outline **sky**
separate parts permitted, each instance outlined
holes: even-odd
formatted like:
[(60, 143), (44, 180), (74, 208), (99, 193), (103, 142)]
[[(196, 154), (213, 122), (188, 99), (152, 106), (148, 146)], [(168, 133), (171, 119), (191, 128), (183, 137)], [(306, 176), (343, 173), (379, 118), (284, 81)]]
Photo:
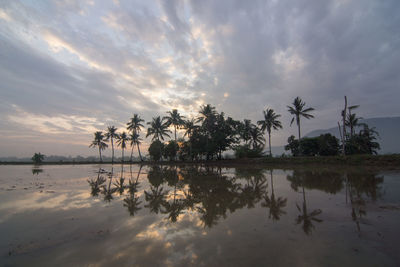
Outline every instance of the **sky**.
[[(35, 151), (50, 155), (96, 155), (97, 150), (88, 147), (95, 131), (114, 125), (122, 131), (131, 116), (136, 112), (147, 121), (174, 108), (187, 117), (195, 116), (201, 105), (209, 103), (235, 119), (249, 118), (254, 122), (261, 119), (263, 109), (272, 108), (280, 115), (284, 129), (272, 133), (272, 145), (284, 145), (289, 135), (298, 133), (295, 125), (290, 127), (291, 116), (286, 110), (296, 96), (300, 96), (308, 106), (315, 108), (314, 119), (302, 121), (302, 134), (317, 129), (333, 127), (337, 124), (346, 94), (350, 104), (359, 104), (358, 115), (365, 118), (400, 116), (400, 2), (396, 0), (301, 0), (241, 1), (228, 0), (124, 1), (67, 0), (53, 1), (0, 1), (0, 156), (30, 157)], [(147, 138), (144, 147), (151, 141)]]

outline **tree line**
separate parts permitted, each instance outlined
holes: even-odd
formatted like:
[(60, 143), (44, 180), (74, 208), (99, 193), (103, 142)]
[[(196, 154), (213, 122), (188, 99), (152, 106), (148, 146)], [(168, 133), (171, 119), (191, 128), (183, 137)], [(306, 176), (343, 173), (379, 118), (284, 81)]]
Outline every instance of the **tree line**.
[[(179, 167), (154, 165), (149, 167), (145, 181), (149, 183), (147, 188), (140, 189), (143, 178), (139, 179), (142, 168), (140, 165), (137, 174), (133, 174), (131, 164), (129, 172), (124, 171), (123, 164), (121, 171), (116, 175), (113, 170), (109, 172), (100, 169), (97, 176), (88, 180), (92, 197), (102, 196), (105, 201), (109, 202), (116, 198), (123, 198), (123, 206), (127, 208), (130, 216), (135, 216), (141, 209), (146, 209), (155, 214), (164, 214), (169, 221), (176, 222), (179, 216), (188, 211), (196, 211), (204, 227), (211, 228), (223, 219), (238, 210), (245, 208), (254, 208), (260, 203), (262, 207), (267, 209), (266, 215), (273, 221), (279, 221), (281, 217), (285, 215), (288, 203), (287, 198), (274, 188), (273, 170), (260, 168), (243, 169), (239, 168), (234, 169), (233, 177), (222, 172), (222, 167), (193, 165)], [(365, 205), (369, 200), (374, 201), (381, 197), (383, 177), (374, 172), (344, 171), (308, 170), (295, 170), (290, 174), (286, 178), (293, 190), (303, 195), (301, 203), (295, 203), (298, 213), (295, 219), (296, 224), (300, 225), (306, 234), (310, 234), (315, 227), (314, 223), (321, 223), (319, 216), (323, 211), (319, 209), (310, 209), (306, 194), (308, 190), (318, 190), (330, 194), (335, 194), (345, 191), (344, 200), (351, 210), (350, 214), (357, 227), (357, 231), (360, 231), (360, 220), (367, 214)], [(125, 177), (130, 173), (130, 178)]]
[[(198, 112), (198, 116), (194, 118), (186, 118), (176, 109), (167, 112), (166, 116), (157, 116), (147, 123), (147, 130), (145, 137), (151, 137), (151, 143), (148, 150), (151, 159), (157, 161), (162, 159), (177, 160), (222, 159), (223, 152), (232, 149), (237, 157), (259, 157), (263, 155), (264, 146), (268, 143), (268, 153), (272, 158), (271, 141), (271, 134), (273, 130), (279, 130), (283, 128), (282, 123), (279, 119), (281, 115), (276, 113), (273, 109), (267, 108), (262, 112), (263, 118), (255, 123), (248, 119), (242, 121), (233, 119), (222, 112), (217, 112), (216, 108), (209, 104), (201, 106)], [(296, 122), (298, 133), (298, 140), (293, 136), (289, 137), (288, 144), (285, 149), (290, 150), (293, 156), (304, 155), (335, 155), (339, 153), (339, 141), (335, 136), (327, 135), (317, 138), (301, 138), (301, 118), (310, 119), (315, 117), (312, 113), (315, 109), (311, 107), (306, 107), (306, 103), (299, 97), (296, 97), (291, 105), (287, 107), (289, 112), (293, 117), (289, 126)], [(124, 153), (130, 147), (130, 159), (132, 163), (134, 147), (136, 146), (141, 162), (143, 159), (140, 148), (142, 141), (141, 137), (145, 122), (137, 113), (126, 124), (126, 128), (121, 132), (114, 126), (108, 126), (105, 132), (96, 131), (90, 147), (98, 147), (100, 160), (102, 163), (102, 152), (111, 144), (112, 154), (112, 162), (114, 162), (114, 145), (122, 148), (122, 162), (124, 158)], [(352, 106), (347, 108), (343, 128), (349, 129), (343, 140), (346, 154), (369, 153), (376, 153), (376, 149), (379, 149), (379, 144), (375, 142), (377, 132), (365, 124), (360, 123), (357, 114), (350, 112), (359, 106)], [(184, 130), (183, 137), (177, 139), (177, 130)], [(361, 125), (365, 128), (356, 134), (356, 130)]]

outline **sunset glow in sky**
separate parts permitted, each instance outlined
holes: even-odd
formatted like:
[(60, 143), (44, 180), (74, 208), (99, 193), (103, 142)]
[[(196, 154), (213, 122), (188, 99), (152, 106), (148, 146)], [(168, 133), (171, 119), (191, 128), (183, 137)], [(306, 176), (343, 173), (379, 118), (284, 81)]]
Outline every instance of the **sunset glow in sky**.
[(127, 1), (64, 0), (60, 1), (0, 1), (0, 156), (29, 156), (39, 151), (47, 155), (96, 155), (96, 149), (88, 149), (94, 130), (105, 130), (109, 124), (122, 129), (133, 113), (137, 113), (148, 122), (156, 115), (162, 116), (175, 107), (186, 117), (195, 116), (201, 104), (209, 103), (236, 119), (250, 118), (254, 122), (262, 118), (262, 110), (268, 107), (280, 114), (284, 129), (273, 134), (274, 145), (284, 145), (288, 136), (296, 133), (296, 127), (289, 127), (291, 117), (286, 108), (297, 95), (315, 109), (315, 118), (302, 124), (303, 134), (315, 129), (334, 127), (337, 123), (343, 104), (343, 96), (347, 95), (351, 104), (361, 104), (357, 114), (365, 118), (400, 115), (400, 4), (399, 0), (385, 1), (368, 0), (294, 1), (285, 0), (257, 1), (227, 0)]

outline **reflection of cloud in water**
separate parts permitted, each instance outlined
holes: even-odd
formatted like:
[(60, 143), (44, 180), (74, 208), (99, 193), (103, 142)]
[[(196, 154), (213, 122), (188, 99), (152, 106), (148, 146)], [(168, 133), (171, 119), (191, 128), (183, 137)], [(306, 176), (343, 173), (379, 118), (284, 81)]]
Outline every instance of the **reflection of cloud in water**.
[(41, 209), (52, 209), (63, 210), (76, 209), (87, 208), (91, 207), (93, 200), (90, 200), (90, 193), (86, 190), (82, 190), (72, 193), (46, 193), (46, 191), (42, 192), (43, 193), (37, 192), (29, 193), (24, 195), (24, 199), (20, 199), (3, 203), (0, 207), (0, 211), (12, 210), (12, 212), (8, 212), (4, 217), (0, 218), (0, 222), (4, 222), (8, 218), (14, 214), (22, 213), (27, 211), (31, 211)]

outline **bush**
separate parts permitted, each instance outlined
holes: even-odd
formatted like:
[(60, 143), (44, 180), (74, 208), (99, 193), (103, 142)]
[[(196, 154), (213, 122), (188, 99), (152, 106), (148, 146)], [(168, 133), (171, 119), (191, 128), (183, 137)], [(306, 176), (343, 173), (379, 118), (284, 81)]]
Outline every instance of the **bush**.
[(235, 157), (238, 158), (253, 158), (262, 157), (263, 155), (263, 149), (262, 147), (250, 148), (250, 145), (240, 145), (233, 148), (233, 149), (235, 153)]
[(293, 135), (288, 138), (288, 143), (285, 147), (285, 150), (290, 150), (293, 156), (297, 156), (301, 155), (306, 156), (313, 156), (317, 155), (324, 156), (331, 156), (339, 154), (339, 143), (338, 139), (330, 134), (325, 134), (317, 137), (308, 138), (310, 137), (303, 138), (299, 141), (295, 139)]

